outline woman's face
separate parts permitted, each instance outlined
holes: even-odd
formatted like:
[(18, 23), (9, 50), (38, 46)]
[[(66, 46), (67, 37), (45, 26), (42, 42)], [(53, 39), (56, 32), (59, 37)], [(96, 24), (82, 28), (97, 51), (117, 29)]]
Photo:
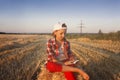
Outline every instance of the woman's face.
[(56, 35), (56, 39), (61, 41), (64, 40), (66, 32), (66, 30), (64, 29), (60, 29), (62, 30), (55, 31), (54, 35), (55, 34)]

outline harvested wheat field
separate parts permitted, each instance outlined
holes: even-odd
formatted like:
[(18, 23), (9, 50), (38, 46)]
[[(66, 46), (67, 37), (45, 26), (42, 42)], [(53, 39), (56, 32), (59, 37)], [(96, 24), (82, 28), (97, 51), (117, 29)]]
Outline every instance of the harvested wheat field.
[[(50, 36), (46, 35), (7, 35), (9, 34), (3, 35), (1, 33), (0, 38), (0, 80), (65, 80), (64, 76), (62, 72), (61, 73), (55, 72), (57, 73), (51, 73), (46, 70), (44, 66), (44, 64), (46, 57), (46, 43)], [(76, 67), (80, 68), (87, 72), (89, 74), (90, 78), (90, 80), (120, 80), (120, 41), (102, 40), (91, 40), (87, 38), (80, 38), (78, 39), (69, 39), (69, 40), (71, 43), (71, 48), (76, 58), (80, 60), (76, 65)], [(83, 80), (81, 76), (76, 73), (75, 74), (78, 80)]]

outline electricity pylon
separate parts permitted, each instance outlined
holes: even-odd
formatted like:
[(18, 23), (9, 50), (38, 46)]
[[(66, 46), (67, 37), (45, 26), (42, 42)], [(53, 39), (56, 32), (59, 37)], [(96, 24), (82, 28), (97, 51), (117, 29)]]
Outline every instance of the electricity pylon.
[(82, 34), (82, 28), (84, 28), (82, 21), (82, 19), (79, 27), (80, 29), (80, 34)]

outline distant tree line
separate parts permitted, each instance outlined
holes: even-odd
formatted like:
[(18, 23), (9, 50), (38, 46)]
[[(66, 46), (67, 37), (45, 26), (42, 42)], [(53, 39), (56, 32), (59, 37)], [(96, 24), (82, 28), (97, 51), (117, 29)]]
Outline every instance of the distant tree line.
[(12, 33), (0, 32), (0, 34), (11, 34), (15, 35), (13, 34), (20, 35), (22, 34), (23, 35), (50, 35), (50, 33)]
[(67, 38), (71, 39), (80, 38), (89, 38), (93, 40), (94, 39), (103, 40), (107, 40), (120, 41), (120, 31), (107, 33), (103, 33), (100, 29), (98, 33), (85, 33), (81, 34), (77, 33), (70, 33), (66, 34)]
[(0, 32), (0, 34), (7, 34), (4, 32)]

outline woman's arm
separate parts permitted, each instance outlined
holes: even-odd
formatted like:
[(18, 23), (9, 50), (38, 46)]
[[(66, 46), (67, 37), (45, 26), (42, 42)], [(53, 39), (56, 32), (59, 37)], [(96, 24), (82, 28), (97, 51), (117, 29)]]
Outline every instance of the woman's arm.
[(54, 52), (52, 48), (52, 43), (51, 39), (47, 41), (49, 42), (46, 43), (46, 47), (47, 49), (46, 50), (48, 58), (48, 61), (53, 61), (55, 53)]

